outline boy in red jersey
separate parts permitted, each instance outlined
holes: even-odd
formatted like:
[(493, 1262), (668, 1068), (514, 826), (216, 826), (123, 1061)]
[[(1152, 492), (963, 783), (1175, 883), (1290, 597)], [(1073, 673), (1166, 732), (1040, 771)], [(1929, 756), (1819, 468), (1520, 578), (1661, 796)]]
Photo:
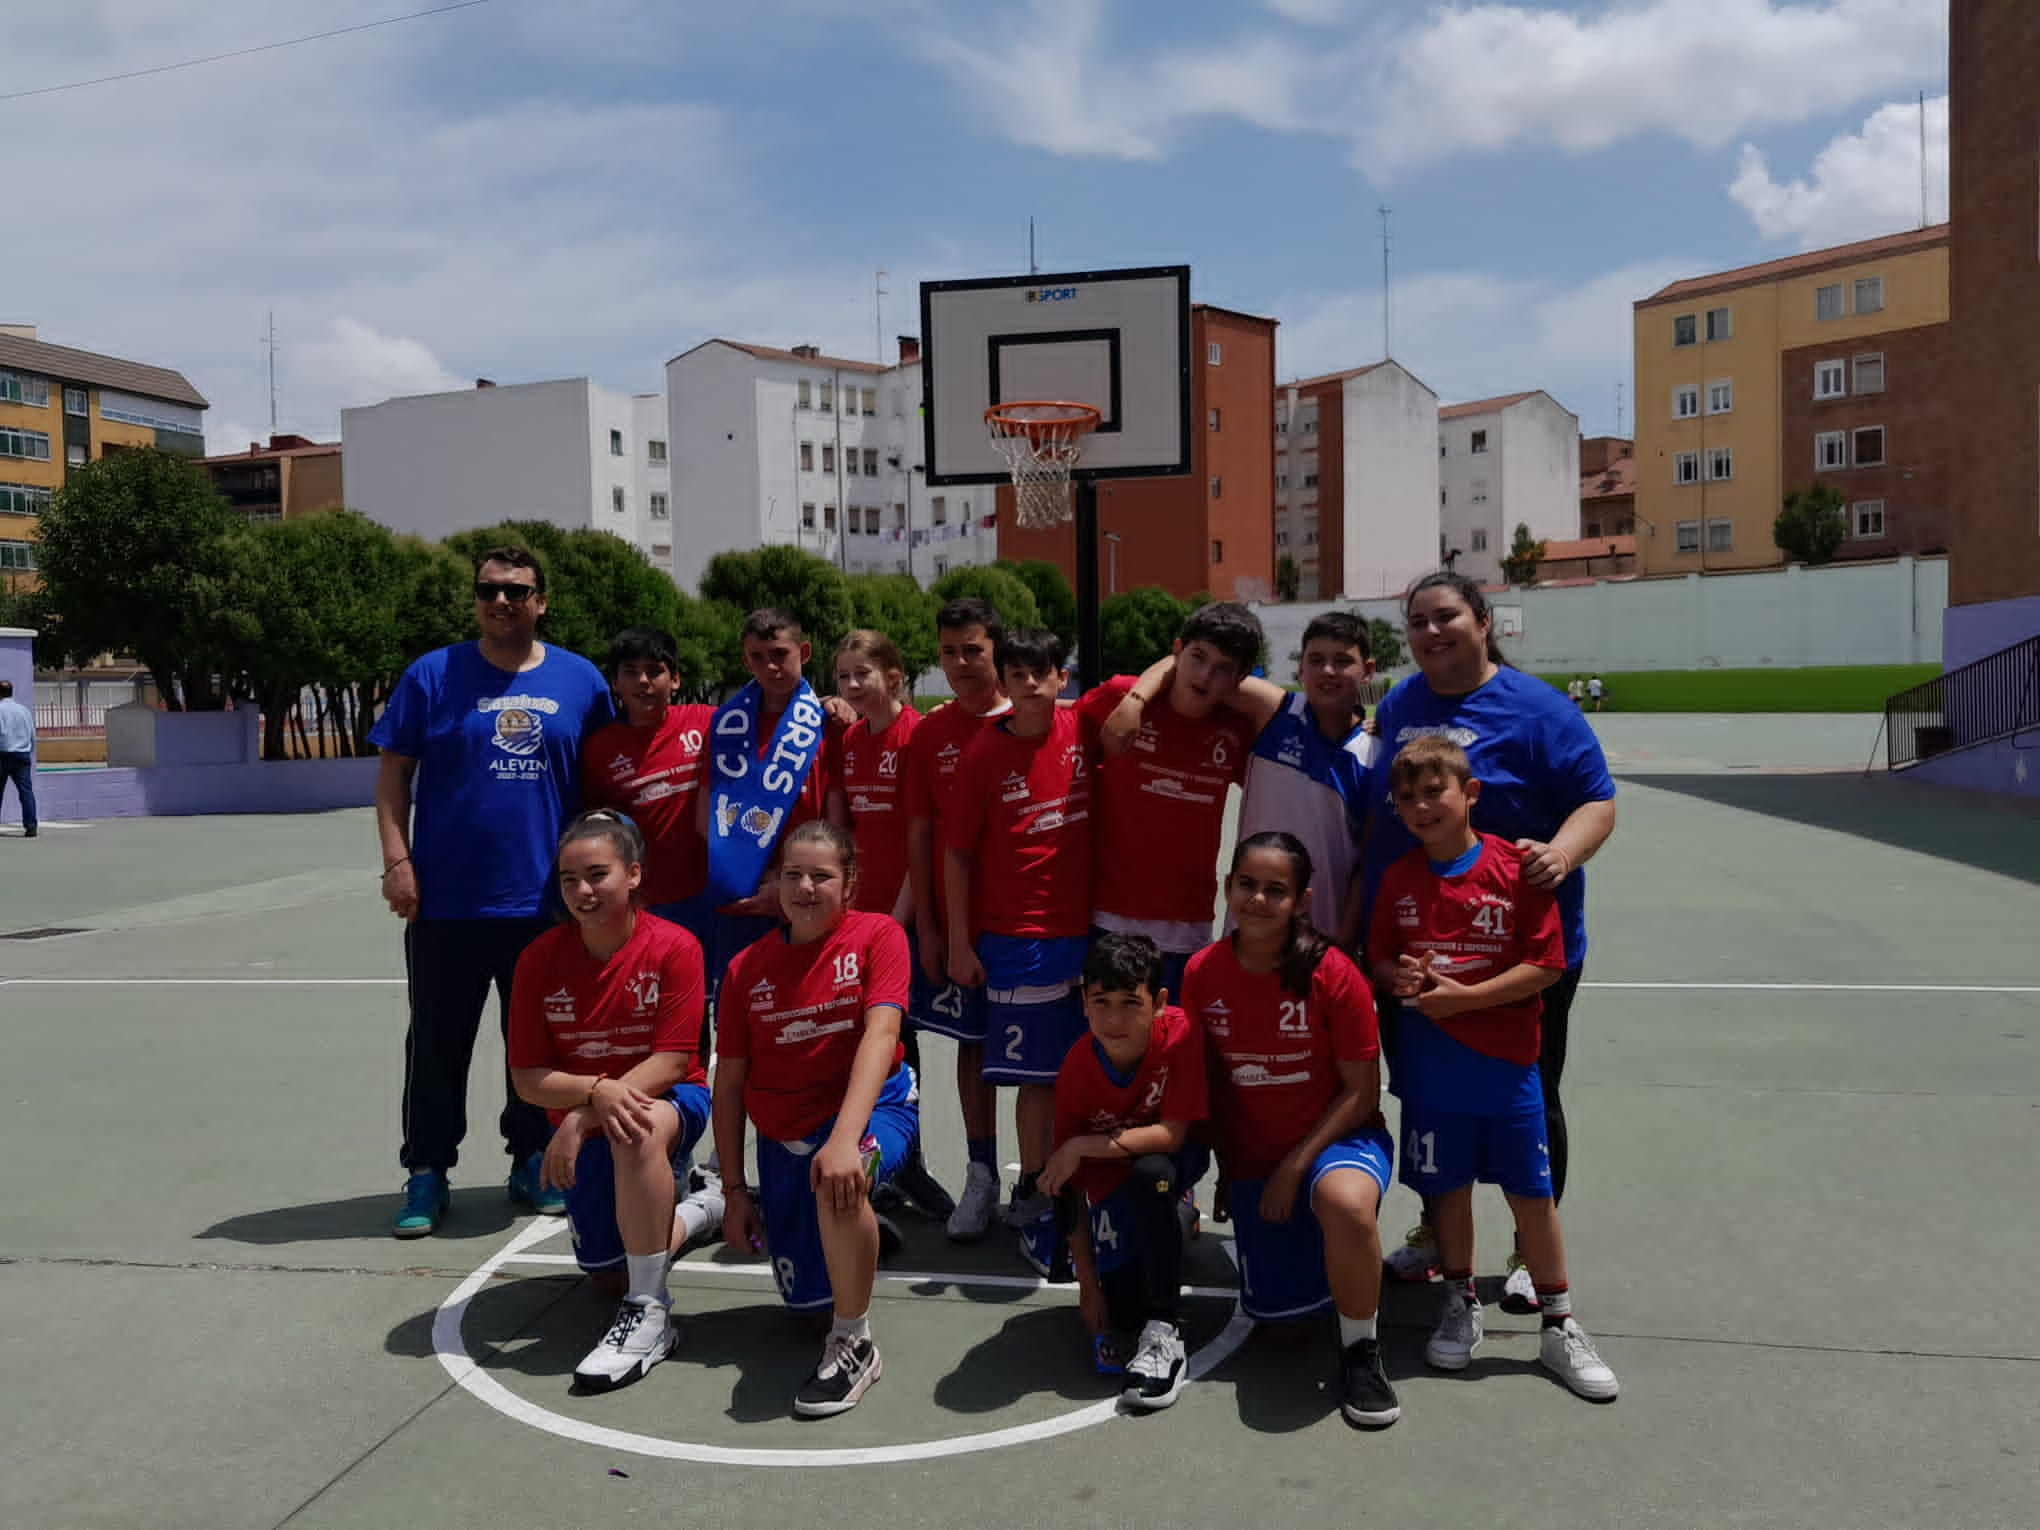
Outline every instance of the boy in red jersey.
[(984, 988), (960, 986), (949, 979), (944, 860), (945, 815), (963, 755), (982, 730), (1011, 709), (1001, 688), (995, 655), (1005, 630), (998, 612), (980, 599), (960, 598), (943, 604), (936, 617), (940, 664), (956, 700), (934, 711), (917, 727), (907, 749), (907, 840), (916, 966), (909, 1019), (915, 1029), (945, 1036), (956, 1042), (956, 1081), (968, 1153), (965, 1185), (946, 1226), (950, 1238), (968, 1243), (986, 1235), (997, 1212), (1000, 1184), (996, 1150), (996, 1094), (983, 1075), (986, 1017)]
[(557, 880), (571, 919), (541, 934), (520, 956), (513, 985), (506, 1045), (513, 1084), (522, 1099), (546, 1109), (555, 1130), (543, 1158), (543, 1181), (563, 1190), (577, 1261), (600, 1290), (623, 1299), (606, 1337), (576, 1368), (575, 1381), (586, 1389), (604, 1390), (634, 1382), (669, 1353), (674, 1339), (667, 1282), (675, 1217), (676, 1174), (708, 1122), (709, 1097), (698, 1041), (705, 997), (699, 945), (687, 931), (636, 908), (645, 857), (643, 838), (631, 821), (608, 809), (578, 816), (559, 842)]
[(1040, 628), (1007, 632), (997, 650), (998, 669), (1013, 711), (981, 734), (966, 751), (951, 795), (945, 831), (949, 977), (966, 988), (984, 987), (988, 1002), (984, 1077), (989, 1083), (1019, 1086), (1015, 1109), (1021, 1173), (1006, 1220), (1020, 1230), (1021, 1256), (1046, 1275), (1056, 1242), (1054, 1208), (1035, 1183), (1053, 1145), (1054, 1080), (1070, 1048), (1084, 1032), (1084, 1012), (1077, 988), (1087, 944), (1092, 866), (1091, 784), (1096, 732), (1072, 710), (1057, 707), (1065, 648), (1057, 636)]
[(1539, 1067), (1541, 993), (1562, 976), (1566, 963), (1555, 895), (1522, 876), (1521, 854), (1510, 842), (1474, 831), (1469, 817), (1481, 791), (1462, 748), (1441, 736), (1425, 734), (1404, 745), (1389, 768), (1396, 815), (1421, 846), (1387, 868), (1373, 906), (1368, 949), (1377, 979), (1399, 997), (1397, 1084), (1403, 1100), (1403, 1178), (1431, 1207), (1446, 1288), (1444, 1314), (1425, 1351), (1428, 1362), (1442, 1369), (1464, 1370), (1483, 1340), (1484, 1323), (1473, 1285), (1473, 1185), (1477, 1179), (1501, 1186), (1515, 1220), (1518, 1244), (1540, 1299), (1540, 1361), (1580, 1396), (1606, 1401), (1618, 1395), (1617, 1379), (1573, 1316), (1562, 1237), (1554, 1200)]
[[(1092, 1329), (1100, 1370), (1124, 1369), (1126, 1403), (1145, 1412), (1167, 1408), (1182, 1391), (1186, 1356), (1178, 1325), (1184, 1232), (1177, 1210), (1181, 1154), (1192, 1123), (1205, 1117), (1205, 1064), (1194, 1028), (1180, 1009), (1167, 1006), (1162, 953), (1143, 936), (1107, 934), (1092, 944), (1082, 968), (1083, 1005), (1091, 1036), (1070, 1048), (1053, 1091), (1056, 1147), (1038, 1179), (1042, 1192), (1058, 1199), (1059, 1220), (1067, 1229), (1085, 1318)], [(1115, 1330), (1138, 1334), (1131, 1358), (1123, 1361)]]

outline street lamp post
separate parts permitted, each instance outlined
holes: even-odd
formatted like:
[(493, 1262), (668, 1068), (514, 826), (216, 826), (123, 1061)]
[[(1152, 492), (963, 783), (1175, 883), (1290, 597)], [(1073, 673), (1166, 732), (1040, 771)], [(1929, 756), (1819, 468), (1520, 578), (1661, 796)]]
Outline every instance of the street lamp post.
[(1120, 533), (1107, 531), (1102, 534), (1108, 548), (1108, 595), (1117, 595), (1117, 561), (1119, 545), (1122, 539)]

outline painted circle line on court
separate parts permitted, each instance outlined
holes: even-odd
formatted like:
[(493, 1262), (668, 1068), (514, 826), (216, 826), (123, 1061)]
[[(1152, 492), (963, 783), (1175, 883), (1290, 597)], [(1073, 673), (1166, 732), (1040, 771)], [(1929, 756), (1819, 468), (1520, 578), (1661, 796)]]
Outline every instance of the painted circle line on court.
[[(433, 1350), (452, 1380), (487, 1406), (522, 1423), (566, 1439), (650, 1457), (719, 1465), (782, 1467), (837, 1467), (922, 1461), (1038, 1442), (1107, 1422), (1120, 1414), (1117, 1397), (1054, 1417), (973, 1434), (890, 1445), (833, 1449), (725, 1447), (644, 1435), (558, 1414), (513, 1392), (487, 1373), (466, 1350), (461, 1328), (468, 1302), (505, 1264), (517, 1261), (527, 1250), (564, 1229), (561, 1221), (547, 1220), (530, 1223), (456, 1287), (435, 1312)], [(1253, 1327), (1236, 1306), (1224, 1331), (1189, 1357), (1186, 1376), (1198, 1381), (1234, 1354)], [(953, 1285), (971, 1285), (970, 1276), (939, 1276)]]

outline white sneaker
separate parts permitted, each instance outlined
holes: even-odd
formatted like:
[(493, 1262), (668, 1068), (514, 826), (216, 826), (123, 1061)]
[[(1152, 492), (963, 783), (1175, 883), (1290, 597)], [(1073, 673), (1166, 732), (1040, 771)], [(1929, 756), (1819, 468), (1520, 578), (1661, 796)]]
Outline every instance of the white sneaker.
[(1561, 1326), (1543, 1328), (1540, 1337), (1540, 1362), (1579, 1396), (1598, 1401), (1613, 1400), (1619, 1393), (1619, 1384), (1613, 1371), (1599, 1356), (1591, 1338), (1575, 1319), (1568, 1317)]
[(965, 1184), (954, 1211), (946, 1222), (947, 1237), (956, 1242), (974, 1242), (984, 1237), (991, 1227), (998, 1210), (1000, 1186), (997, 1174), (990, 1167), (973, 1161), (968, 1167)]
[(1438, 1326), (1427, 1342), (1425, 1354), (1428, 1363), (1437, 1368), (1456, 1371), (1465, 1369), (1484, 1340), (1484, 1319), (1481, 1306), (1477, 1301), (1469, 1302), (1462, 1292), (1456, 1289), (1448, 1289), (1445, 1305)]
[(1174, 1324), (1151, 1319), (1142, 1328), (1133, 1358), (1127, 1363), (1122, 1398), (1129, 1406), (1144, 1411), (1158, 1411), (1173, 1405), (1185, 1384), (1186, 1353), (1179, 1331)]
[(666, 1307), (658, 1302), (624, 1301), (604, 1339), (576, 1366), (574, 1381), (588, 1390), (607, 1391), (631, 1384), (670, 1354), (677, 1337)]
[(1388, 1272), (1395, 1279), (1409, 1283), (1425, 1283), (1439, 1273), (1439, 1261), (1435, 1237), (1428, 1226), (1420, 1223), (1407, 1234), (1405, 1242), (1387, 1255), (1384, 1262)]
[(680, 1236), (680, 1246), (683, 1250), (690, 1246), (719, 1239), (726, 1206), (720, 1175), (712, 1170), (696, 1170), (692, 1177), (693, 1188), (675, 1206), (675, 1230)]
[(1540, 1312), (1541, 1306), (1531, 1274), (1519, 1254), (1512, 1254), (1504, 1282), (1500, 1303), (1504, 1311), (1519, 1315)]
[(874, 1342), (868, 1338), (852, 1341), (832, 1333), (825, 1343), (821, 1362), (798, 1392), (794, 1403), (795, 1413), (807, 1417), (830, 1417), (853, 1408), (872, 1384), (882, 1377), (882, 1360)]

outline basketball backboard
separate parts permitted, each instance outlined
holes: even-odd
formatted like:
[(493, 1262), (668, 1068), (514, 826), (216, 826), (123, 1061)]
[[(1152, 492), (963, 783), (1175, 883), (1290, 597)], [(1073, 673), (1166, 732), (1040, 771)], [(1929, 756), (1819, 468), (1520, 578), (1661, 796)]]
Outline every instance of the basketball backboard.
[(1102, 413), (1098, 427), (1086, 437), (1074, 475), (1078, 479), (1179, 475), (1190, 472), (1191, 410), (1189, 267), (1175, 266), (924, 283), (920, 286), (926, 479), (936, 485), (1004, 482), (1011, 470), (988, 436), (983, 412), (994, 405), (1033, 399), (1091, 404)]

